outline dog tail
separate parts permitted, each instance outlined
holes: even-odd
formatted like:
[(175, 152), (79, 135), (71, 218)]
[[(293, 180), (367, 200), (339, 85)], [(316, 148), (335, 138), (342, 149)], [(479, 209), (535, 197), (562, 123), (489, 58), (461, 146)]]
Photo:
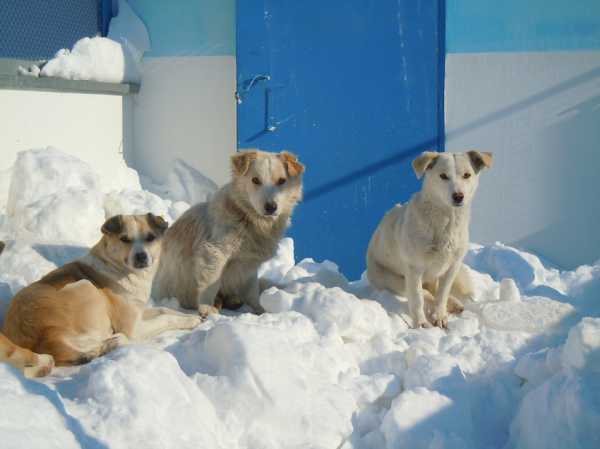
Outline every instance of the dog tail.
[(37, 377), (41, 377), (49, 374), (54, 366), (54, 360), (51, 355), (43, 354), (38, 354), (14, 344), (10, 339), (0, 332), (0, 361), (5, 362), (22, 371), (27, 378)]

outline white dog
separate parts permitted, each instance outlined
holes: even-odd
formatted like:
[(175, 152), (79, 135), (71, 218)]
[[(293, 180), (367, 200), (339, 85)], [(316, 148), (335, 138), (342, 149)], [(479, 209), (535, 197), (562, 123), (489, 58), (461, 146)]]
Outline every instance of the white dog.
[(367, 256), (367, 277), (372, 285), (380, 289), (386, 289), (397, 295), (406, 296), (414, 327), (430, 327), (424, 309), (425, 299), (435, 301), (432, 317), (433, 325), (446, 328), (448, 316), (448, 305), (462, 311), (462, 305), (458, 298), (465, 298), (472, 294), (471, 282), (462, 261), (468, 248), (469, 238), (470, 205), (478, 185), (478, 177), (482, 169), (491, 167), (493, 156), (489, 153), (470, 151), (466, 153), (447, 153), (425, 152), (413, 161), (413, 167), (418, 179), (425, 175), (422, 190), (415, 194), (405, 206), (397, 205), (386, 214), (370, 241)]
[(291, 214), (302, 196), (302, 177), (304, 167), (293, 154), (287, 152), (269, 153), (256, 150), (251, 150), (238, 153), (232, 157), (232, 181), (220, 189), (208, 202), (195, 205), (180, 217), (166, 232), (163, 247), (163, 251), (153, 288), (153, 298), (176, 297), (183, 308), (196, 308), (202, 316), (217, 312), (221, 304), (232, 307), (246, 303), (257, 312), (263, 311), (259, 301), (258, 267), (273, 256), (278, 244), (290, 222)]

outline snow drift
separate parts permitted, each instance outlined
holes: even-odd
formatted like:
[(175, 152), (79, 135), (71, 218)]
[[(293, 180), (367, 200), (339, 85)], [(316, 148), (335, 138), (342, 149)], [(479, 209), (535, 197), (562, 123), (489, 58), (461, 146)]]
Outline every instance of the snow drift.
[[(475, 300), (462, 315), (450, 318), (449, 329), (408, 329), (406, 301), (372, 289), (365, 279), (349, 282), (331, 261), (294, 260), (292, 240), (283, 239), (276, 257), (261, 267), (260, 275), (274, 285), (261, 294), (261, 303), (268, 312), (259, 317), (242, 311), (213, 316), (194, 331), (167, 333), (146, 344), (127, 345), (83, 367), (57, 369), (51, 377), (38, 381), (27, 380), (12, 368), (0, 364), (0, 438), (3, 448), (122, 448), (131, 447), (282, 448), (364, 449), (373, 448), (600, 448), (600, 263), (564, 273), (546, 265), (536, 256), (501, 244), (484, 247), (474, 244), (467, 258), (476, 288)], [(11, 171), (12, 176), (0, 198), (9, 198), (6, 206), (0, 203), (0, 236), (9, 242), (0, 260), (0, 319), (14, 293), (52, 268), (84, 253), (99, 235), (99, 222), (109, 214), (154, 211), (173, 221), (189, 204), (178, 199), (205, 195), (194, 186), (198, 178), (181, 165), (176, 168), (171, 187), (162, 190), (180, 198), (165, 198), (158, 188), (153, 193), (137, 188), (105, 192), (90, 167), (53, 149), (23, 153)]]

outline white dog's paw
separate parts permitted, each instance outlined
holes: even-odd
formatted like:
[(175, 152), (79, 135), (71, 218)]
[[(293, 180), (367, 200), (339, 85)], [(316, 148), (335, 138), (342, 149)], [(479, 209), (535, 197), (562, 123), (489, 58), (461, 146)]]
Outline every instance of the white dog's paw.
[(431, 328), (432, 326), (430, 322), (423, 316), (421, 317), (414, 317), (412, 318), (413, 324), (413, 328), (417, 329), (422, 328)]
[(27, 378), (42, 377), (47, 375), (51, 372), (55, 365), (53, 357), (51, 355), (43, 354), (37, 354), (37, 359), (34, 365), (25, 367), (24, 370), (24, 374)]
[(204, 304), (200, 304), (199, 306), (198, 304), (198, 312), (201, 318), (205, 319), (210, 315), (219, 313), (219, 310), (215, 307), (211, 305)]
[(446, 310), (437, 310), (433, 313), (432, 317), (432, 321), (434, 326), (442, 328), (447, 328), (448, 322), (448, 314)]

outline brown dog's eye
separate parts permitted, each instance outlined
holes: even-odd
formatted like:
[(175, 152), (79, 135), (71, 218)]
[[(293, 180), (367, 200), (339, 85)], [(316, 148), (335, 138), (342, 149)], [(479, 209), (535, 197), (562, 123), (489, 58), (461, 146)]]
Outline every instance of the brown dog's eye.
[(156, 238), (157, 237), (153, 234), (148, 234), (146, 238), (146, 242), (151, 242), (155, 240)]
[(279, 178), (277, 182), (277, 185), (281, 186), (281, 185), (285, 184), (286, 180), (285, 178)]
[(466, 173), (463, 175), (463, 179), (468, 179), (472, 176), (471, 175), (470, 173)]
[(120, 241), (124, 243), (129, 244), (133, 241), (132, 240), (126, 236), (122, 236), (121, 238), (120, 236)]
[(253, 177), (252, 180), (253, 184), (257, 185), (261, 185), (261, 182), (259, 178), (255, 177)]
[(445, 173), (441, 173), (443, 174), (440, 174), (440, 177), (441, 179), (446, 181), (450, 179), (449, 178)]

